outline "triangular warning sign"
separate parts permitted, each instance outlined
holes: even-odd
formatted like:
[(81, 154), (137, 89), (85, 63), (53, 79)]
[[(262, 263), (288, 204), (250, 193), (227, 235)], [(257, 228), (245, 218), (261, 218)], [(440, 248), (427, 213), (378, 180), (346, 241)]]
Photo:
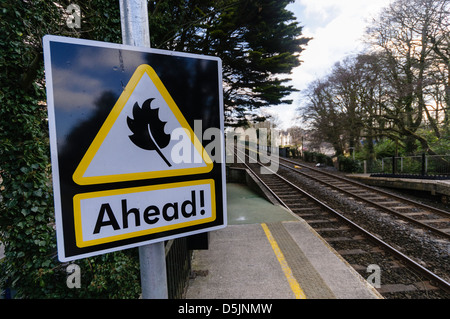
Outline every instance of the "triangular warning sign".
[(79, 185), (97, 184), (145, 179), (206, 173), (212, 170), (213, 166), (212, 161), (174, 101), (154, 70), (149, 65), (143, 64), (138, 67), (119, 98), (73, 174), (73, 180)]

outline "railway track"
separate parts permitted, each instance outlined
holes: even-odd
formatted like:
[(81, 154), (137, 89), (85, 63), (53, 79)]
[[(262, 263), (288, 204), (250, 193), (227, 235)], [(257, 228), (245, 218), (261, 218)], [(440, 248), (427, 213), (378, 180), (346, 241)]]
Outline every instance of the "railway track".
[[(299, 186), (299, 175), (304, 179), (306, 172), (311, 167), (301, 167), (302, 163), (284, 161), (279, 171), (268, 174), (260, 174), (261, 163), (248, 163), (243, 158), (243, 153), (237, 155), (244, 164), (260, 181), (282, 205), (305, 220), (345, 259), (364, 277), (369, 277), (368, 268), (377, 266), (381, 270), (380, 285), (377, 289), (385, 298), (450, 298), (450, 288), (448, 266), (448, 251), (441, 261), (444, 265), (436, 272), (436, 265), (410, 256), (405, 252), (411, 249), (402, 249), (398, 243), (393, 244), (369, 228), (385, 227), (385, 225), (374, 226), (372, 221), (368, 222), (372, 227), (367, 227), (367, 223), (361, 222), (361, 218), (349, 218), (341, 208), (335, 209), (322, 195), (320, 200)], [(374, 200), (374, 196), (368, 194), (369, 190), (358, 190), (353, 181), (348, 181), (332, 182), (332, 175), (327, 178), (320, 177), (320, 173), (311, 168), (311, 176), (315, 174), (315, 183), (325, 186), (324, 182), (335, 185), (328, 187), (339, 196), (363, 205), (366, 211), (383, 210), (384, 215), (390, 212), (362, 199), (355, 199), (358, 192), (365, 199)], [(403, 198), (401, 206), (391, 204), (391, 200), (385, 200), (378, 194), (379, 200), (387, 206), (406, 207), (399, 210), (406, 210), (406, 215), (411, 210), (419, 210), (410, 201), (407, 205)], [(440, 237), (441, 244), (446, 242), (448, 248), (448, 235), (444, 228), (436, 230), (427, 227), (427, 232), (433, 232)], [(447, 218), (445, 214), (438, 217), (442, 219)], [(414, 222), (417, 227), (425, 227)], [(385, 198), (392, 198), (384, 194)], [(384, 205), (377, 201), (377, 205)], [(415, 249), (422, 250), (421, 246)], [(432, 209), (421, 207), (420, 209)], [(387, 232), (395, 232), (394, 229)]]
[(322, 170), (314, 168), (296, 161), (280, 158), (280, 164), (287, 168), (292, 170), (323, 185), (367, 204), (371, 207), (375, 208), (396, 216), (403, 220), (414, 224), (446, 239), (450, 239), (450, 212), (439, 209), (396, 195), (387, 192)]

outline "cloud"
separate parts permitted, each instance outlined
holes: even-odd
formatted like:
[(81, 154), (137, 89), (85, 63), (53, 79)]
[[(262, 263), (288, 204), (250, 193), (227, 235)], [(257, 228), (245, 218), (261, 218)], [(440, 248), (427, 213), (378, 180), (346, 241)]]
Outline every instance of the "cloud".
[(295, 2), (292, 8), (296, 14), (297, 18), (304, 26), (303, 32), (305, 36), (313, 37), (300, 58), (304, 61), (302, 65), (294, 71), (293, 76), (294, 85), (299, 89), (304, 89), (308, 83), (317, 78), (326, 75), (337, 61), (342, 60), (345, 56), (360, 51), (363, 47), (362, 39), (369, 21), (378, 14), (379, 10), (389, 4), (390, 0), (300, 0)]
[(54, 93), (55, 105), (61, 106), (61, 109), (68, 111), (77, 108), (91, 109), (95, 108), (95, 101), (98, 97), (99, 93), (97, 92), (102, 92), (102, 83), (101, 81), (86, 74), (80, 74), (69, 69), (65, 69), (54, 67), (53, 73), (54, 75)]
[[(303, 29), (303, 36), (313, 38), (308, 44), (300, 57), (303, 62), (299, 67), (294, 69), (290, 77), (292, 80), (291, 85), (300, 90), (305, 90), (309, 83), (327, 74), (336, 62), (343, 60), (347, 55), (356, 53), (363, 49), (363, 38), (365, 31), (371, 20), (377, 16), (382, 8), (386, 7), (393, 0), (297, 0), (287, 8), (294, 13)], [(293, 105), (273, 107), (266, 111), (277, 115), (282, 124), (282, 128), (287, 128), (293, 125), (293, 119), (295, 115), (295, 110), (300, 104), (300, 93), (293, 93), (290, 98), (294, 100)]]

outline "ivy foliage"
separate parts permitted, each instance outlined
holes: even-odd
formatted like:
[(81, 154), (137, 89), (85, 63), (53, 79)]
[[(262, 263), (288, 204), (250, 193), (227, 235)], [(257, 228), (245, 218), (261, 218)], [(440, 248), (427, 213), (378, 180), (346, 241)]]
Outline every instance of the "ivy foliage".
[(66, 24), (68, 14), (64, 12), (70, 2), (59, 1), (29, 0), (25, 1), (5, 0), (0, 5), (0, 97), (0, 241), (5, 247), (5, 257), (0, 262), (0, 287), (15, 289), (18, 298), (135, 298), (139, 296), (139, 262), (134, 249), (76, 261), (81, 269), (81, 289), (69, 289), (66, 284), (66, 265), (57, 261), (51, 176), (42, 46), (42, 37), (46, 34), (53, 34), (107, 41), (120, 42), (121, 37), (118, 1), (83, 1), (79, 4), (82, 12), (90, 14), (82, 15), (81, 29), (69, 29)]

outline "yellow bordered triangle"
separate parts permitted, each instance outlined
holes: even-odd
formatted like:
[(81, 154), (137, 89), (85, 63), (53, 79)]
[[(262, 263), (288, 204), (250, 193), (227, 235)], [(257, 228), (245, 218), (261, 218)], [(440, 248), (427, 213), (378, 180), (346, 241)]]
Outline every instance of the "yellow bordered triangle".
[[(144, 64), (137, 68), (88, 149), (80, 162), (73, 175), (73, 180), (80, 185), (88, 185), (166, 177), (199, 174), (210, 172), (213, 167), (213, 162), (158, 76), (151, 66)], [(139, 135), (137, 129), (133, 132), (134, 122), (142, 121), (144, 113), (150, 116), (145, 139), (140, 144), (138, 139), (133, 139), (134, 135)]]

